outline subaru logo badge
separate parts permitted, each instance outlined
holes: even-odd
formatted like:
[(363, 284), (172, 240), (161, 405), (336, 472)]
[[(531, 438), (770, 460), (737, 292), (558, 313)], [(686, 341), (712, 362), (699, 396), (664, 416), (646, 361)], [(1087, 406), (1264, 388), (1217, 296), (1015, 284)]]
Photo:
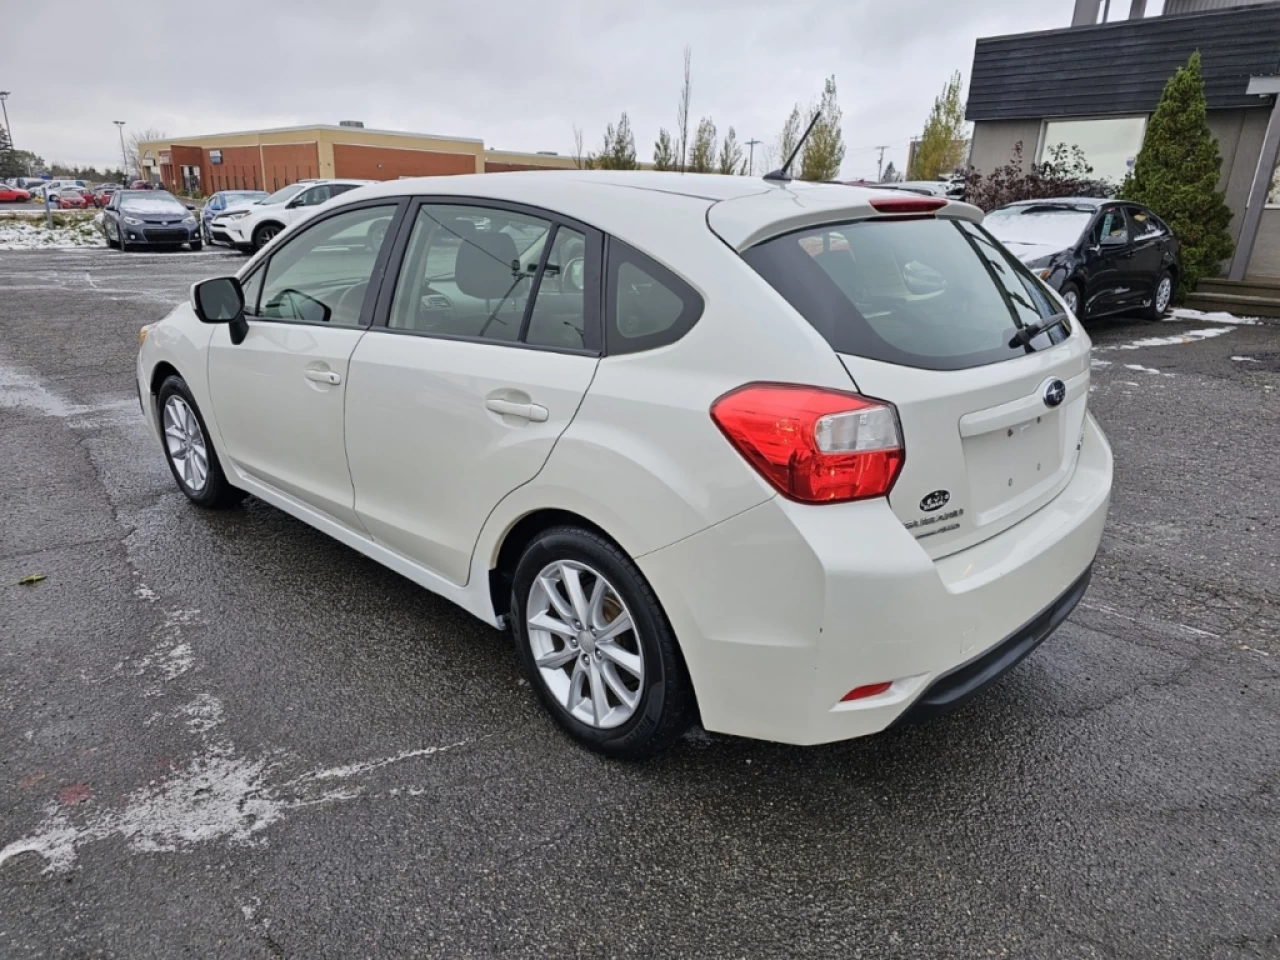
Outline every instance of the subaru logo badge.
[(950, 497), (949, 491), (945, 490), (935, 490), (924, 497), (920, 502), (919, 506), (922, 512), (930, 512), (935, 511), (946, 505), (949, 501)]
[(1051, 408), (1059, 406), (1065, 399), (1066, 391), (1066, 387), (1063, 381), (1055, 378), (1048, 381), (1043, 387), (1042, 398), (1046, 406)]

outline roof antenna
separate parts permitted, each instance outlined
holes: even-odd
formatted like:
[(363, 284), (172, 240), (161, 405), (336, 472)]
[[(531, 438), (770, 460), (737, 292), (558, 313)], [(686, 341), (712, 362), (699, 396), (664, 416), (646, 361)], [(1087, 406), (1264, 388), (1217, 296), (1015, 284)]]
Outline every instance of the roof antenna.
[(781, 168), (765, 174), (763, 179), (767, 181), (788, 182), (792, 180), (790, 168), (803, 147), (821, 114), (821, 110), (816, 110), (808, 126)]

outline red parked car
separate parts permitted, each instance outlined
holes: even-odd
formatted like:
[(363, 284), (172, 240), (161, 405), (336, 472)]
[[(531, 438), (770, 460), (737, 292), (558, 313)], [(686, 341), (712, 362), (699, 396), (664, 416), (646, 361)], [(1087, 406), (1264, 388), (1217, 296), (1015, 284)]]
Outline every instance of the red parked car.
[(104, 184), (99, 187), (93, 197), (93, 202), (95, 206), (100, 208), (104, 207), (109, 203), (114, 192), (119, 189), (119, 185), (109, 184)]
[(56, 198), (58, 209), (85, 209), (89, 204), (84, 195), (83, 189), (78, 187), (66, 187), (57, 191)]
[(5, 184), (0, 184), (0, 202), (24, 202), (30, 200), (31, 194), (25, 190)]
[(136, 180), (130, 185), (129, 189), (134, 190), (148, 190), (153, 189), (152, 185), (150, 182), (142, 180)]

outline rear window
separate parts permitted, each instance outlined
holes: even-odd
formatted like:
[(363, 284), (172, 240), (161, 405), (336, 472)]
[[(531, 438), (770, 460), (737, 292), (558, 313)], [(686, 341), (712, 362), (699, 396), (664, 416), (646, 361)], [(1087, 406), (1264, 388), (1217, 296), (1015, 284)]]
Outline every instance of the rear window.
[(826, 225), (773, 238), (746, 251), (743, 258), (819, 332), (836, 351), (900, 365), (939, 370), (960, 369), (1003, 361), (1062, 341), (1069, 332), (1062, 326), (1036, 336), (1026, 347), (1008, 344), (1018, 329), (1056, 315), (1059, 307), (1036, 278), (979, 226), (965, 221), (924, 218), (911, 220), (870, 220)]

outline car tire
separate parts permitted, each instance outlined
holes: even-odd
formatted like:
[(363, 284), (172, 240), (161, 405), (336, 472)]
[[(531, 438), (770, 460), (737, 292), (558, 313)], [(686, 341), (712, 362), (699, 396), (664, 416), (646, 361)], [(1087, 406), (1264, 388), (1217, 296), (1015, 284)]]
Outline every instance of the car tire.
[(1140, 316), (1149, 321), (1156, 321), (1161, 319), (1171, 304), (1174, 291), (1174, 281), (1171, 272), (1167, 270), (1162, 270), (1153, 288), (1153, 295), (1149, 304), (1143, 310)]
[(191, 502), (205, 508), (220, 508), (233, 505), (243, 499), (245, 492), (230, 485), (222, 469), (202, 416), (188, 386), (180, 376), (172, 375), (162, 383), (156, 397), (156, 410), (165, 458), (180, 489)]
[[(696, 714), (694, 693), (673, 631), (653, 589), (631, 558), (601, 534), (573, 526), (559, 526), (541, 533), (527, 546), (516, 567), (512, 583), (511, 620), (518, 652), (531, 684), (546, 709), (569, 735), (592, 750), (616, 759), (642, 759), (664, 750), (689, 727)], [(629, 625), (609, 641), (607, 628), (625, 618)], [(569, 577), (577, 582), (579, 603), (572, 604)], [(537, 625), (560, 624), (559, 630), (539, 629)]]
[(1061, 297), (1073, 314), (1081, 321), (1085, 320), (1083, 300), (1079, 286), (1073, 282), (1068, 281), (1060, 288), (1059, 293)]
[(274, 224), (264, 224), (255, 229), (252, 238), (252, 248), (254, 252), (261, 250), (276, 235), (280, 232), (282, 228)]
[(104, 234), (107, 246), (110, 248), (119, 248), (119, 243), (111, 237), (110, 232), (104, 230)]
[(203, 243), (200, 241), (192, 241), (189, 245), (191, 252), (197, 252), (201, 251), (203, 247)]

